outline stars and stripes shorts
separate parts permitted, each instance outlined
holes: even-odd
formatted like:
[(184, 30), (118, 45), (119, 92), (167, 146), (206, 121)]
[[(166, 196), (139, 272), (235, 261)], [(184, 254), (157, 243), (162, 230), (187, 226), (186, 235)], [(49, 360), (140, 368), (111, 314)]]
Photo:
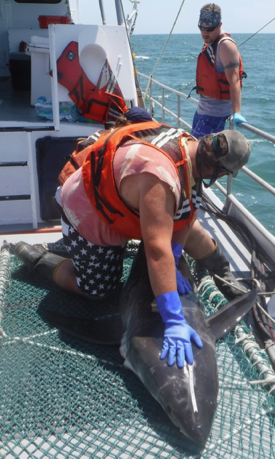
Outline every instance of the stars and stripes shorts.
[(104, 247), (92, 244), (82, 236), (72, 227), (67, 219), (63, 214), (61, 219), (63, 236), (64, 243), (69, 253), (75, 269), (76, 278), (78, 287), (85, 293), (94, 297), (103, 297), (109, 294), (116, 289), (122, 275), (123, 267), (123, 256), (126, 244), (119, 246), (110, 246)]

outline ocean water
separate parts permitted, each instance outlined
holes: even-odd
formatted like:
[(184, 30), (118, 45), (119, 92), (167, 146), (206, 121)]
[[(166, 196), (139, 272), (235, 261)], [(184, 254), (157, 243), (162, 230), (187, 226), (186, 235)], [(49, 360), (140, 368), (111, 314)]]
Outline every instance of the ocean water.
[[(250, 34), (233, 34), (232, 37), (239, 47), (247, 77), (243, 82), (241, 114), (247, 119), (248, 123), (275, 136), (275, 62), (273, 49), (275, 40), (275, 34), (258, 34), (251, 38)], [(167, 35), (132, 35), (131, 40), (132, 51), (135, 55), (135, 63), (137, 71), (149, 75), (153, 74), (153, 79), (182, 92), (188, 94), (195, 85), (195, 77), (197, 56), (203, 44), (200, 34), (176, 34), (171, 36), (160, 61), (159, 59), (167, 39)], [(241, 172), (233, 181), (232, 191), (248, 209), (271, 233), (275, 236), (275, 197), (269, 194)], [(258, 137), (243, 129), (238, 129), (250, 140), (252, 151), (247, 167), (275, 188), (275, 145)], [(196, 107), (192, 102), (184, 101), (182, 107), (182, 117), (191, 125)], [(176, 110), (176, 100), (167, 101), (170, 108)], [(173, 119), (168, 117), (164, 120), (168, 123), (173, 124)], [(146, 84), (143, 78), (143, 85), (142, 90), (146, 90)], [(198, 98), (194, 90), (191, 97)]]

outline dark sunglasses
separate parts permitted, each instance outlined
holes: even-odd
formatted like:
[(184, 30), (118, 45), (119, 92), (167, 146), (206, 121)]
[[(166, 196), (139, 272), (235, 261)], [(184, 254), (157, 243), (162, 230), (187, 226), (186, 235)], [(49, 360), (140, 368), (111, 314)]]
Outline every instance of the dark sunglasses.
[(219, 26), (211, 27), (204, 27), (199, 24), (198, 23), (198, 27), (201, 31), (212, 32)]
[[(213, 176), (205, 177), (204, 178), (209, 180), (208, 184), (204, 179), (203, 181), (202, 172), (202, 152), (203, 138), (202, 138), (199, 143), (197, 150), (196, 157), (196, 163), (198, 172), (203, 183), (205, 187), (206, 188), (210, 187), (219, 177), (221, 173), (228, 175), (232, 175), (232, 172), (222, 165), (218, 163), (217, 164), (216, 168), (212, 175)], [(217, 135), (213, 137), (213, 147), (217, 158), (219, 157), (221, 152), (220, 151), (218, 143), (218, 137)]]
[(205, 188), (207, 188), (211, 186), (219, 177), (220, 173), (222, 173), (226, 175), (229, 175), (233, 173), (229, 171), (229, 170), (224, 167), (220, 167), (218, 166), (211, 177), (208, 178), (210, 182), (206, 183), (205, 180), (202, 180), (204, 184)]

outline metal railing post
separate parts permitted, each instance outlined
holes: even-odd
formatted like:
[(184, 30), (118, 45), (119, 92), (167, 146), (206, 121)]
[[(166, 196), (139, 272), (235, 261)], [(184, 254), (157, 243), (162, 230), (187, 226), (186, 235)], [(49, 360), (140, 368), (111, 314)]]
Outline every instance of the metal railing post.
[[(229, 194), (230, 196), (232, 192), (232, 176), (228, 174), (227, 179), (226, 195), (223, 207), (223, 209), (226, 213), (229, 209), (230, 205), (230, 201), (228, 198)], [(229, 119), (229, 129), (231, 130), (235, 130), (235, 126), (233, 124), (232, 120), (232, 116), (230, 116)]]
[(178, 128), (180, 128), (180, 124), (181, 112), (181, 100), (180, 95), (177, 95), (177, 99), (178, 115), (178, 124), (177, 122)]
[(99, 0), (99, 5), (101, 14), (102, 22), (103, 25), (106, 25), (105, 13), (104, 8), (103, 0)]
[(153, 111), (152, 100), (152, 82), (150, 82), (149, 91), (150, 96), (149, 97), (149, 111), (152, 116)]
[(162, 88), (162, 123), (165, 123), (165, 109), (164, 111), (165, 103), (165, 97), (164, 88)]
[(120, 25), (124, 24), (123, 11), (122, 13), (121, 1), (119, 0), (115, 0), (115, 4), (117, 19), (117, 24)]

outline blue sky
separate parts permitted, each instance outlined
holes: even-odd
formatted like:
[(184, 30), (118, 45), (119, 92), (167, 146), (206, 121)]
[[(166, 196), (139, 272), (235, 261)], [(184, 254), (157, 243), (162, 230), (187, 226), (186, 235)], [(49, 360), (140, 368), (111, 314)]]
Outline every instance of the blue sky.
[[(231, 33), (249, 33), (253, 34), (275, 17), (275, 0), (220, 0), (216, 3), (222, 8), (222, 21), (224, 30)], [(135, 28), (135, 34), (166, 34), (170, 33), (183, 0), (140, 0), (138, 8), (138, 16)], [(207, 0), (185, 0), (179, 17), (173, 33), (199, 33), (197, 26), (200, 8), (208, 2)], [(97, 0), (78, 0), (80, 10), (80, 21), (83, 23), (89, 23), (94, 24), (100, 21), (100, 14)], [(103, 0), (107, 23), (114, 25), (114, 21), (110, 19), (114, 10), (111, 5), (115, 2), (111, 0)], [(126, 15), (130, 13), (132, 9), (132, 5), (130, 0), (123, 0), (124, 11)], [(265, 28), (261, 33), (275, 33), (275, 20)], [(77, 0), (71, 0), (72, 5)]]

